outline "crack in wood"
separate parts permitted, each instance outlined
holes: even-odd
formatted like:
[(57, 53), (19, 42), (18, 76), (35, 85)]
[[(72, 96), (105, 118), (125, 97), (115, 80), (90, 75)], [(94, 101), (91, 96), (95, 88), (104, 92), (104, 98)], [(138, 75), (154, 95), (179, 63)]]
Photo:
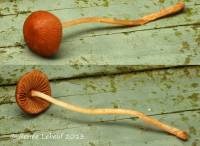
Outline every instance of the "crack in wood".
[(194, 22), (196, 23), (187, 24), (183, 24), (175, 25), (167, 26), (156, 28), (157, 27), (144, 29), (138, 30), (129, 31), (123, 32), (109, 33), (103, 34), (99, 34), (95, 35), (95, 34), (91, 36), (84, 36), (87, 37), (92, 37), (99, 36), (108, 35), (112, 35), (124, 33), (128, 33), (143, 32), (147, 31), (158, 30), (167, 29), (180, 27), (193, 26), (200, 26), (200, 22)]

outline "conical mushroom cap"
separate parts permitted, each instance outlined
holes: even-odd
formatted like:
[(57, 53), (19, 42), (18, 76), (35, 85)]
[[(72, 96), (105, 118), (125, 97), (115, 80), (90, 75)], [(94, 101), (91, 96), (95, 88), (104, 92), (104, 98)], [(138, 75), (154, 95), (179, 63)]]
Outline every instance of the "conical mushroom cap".
[(39, 91), (50, 96), (51, 96), (51, 90), (48, 78), (45, 74), (40, 71), (36, 70), (32, 70), (34, 71), (29, 72), (22, 76), (20, 80), (18, 82), (16, 89), (16, 101), (20, 108), (25, 112), (31, 114), (38, 114), (44, 111), (49, 107), (50, 103), (38, 97), (35, 97), (31, 96), (31, 92), (32, 90)]

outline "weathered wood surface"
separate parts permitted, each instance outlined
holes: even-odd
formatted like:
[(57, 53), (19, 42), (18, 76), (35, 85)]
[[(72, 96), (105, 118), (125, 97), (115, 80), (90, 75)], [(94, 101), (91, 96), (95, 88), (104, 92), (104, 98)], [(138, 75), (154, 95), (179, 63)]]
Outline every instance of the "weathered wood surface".
[(81, 17), (93, 16), (114, 17), (128, 19), (135, 19), (170, 5), (175, 4), (178, 0), (161, 1), (157, 0), (145, 1), (140, 0), (128, 1), (104, 0), (96, 4), (95, 0), (85, 1), (58, 1), (52, 4), (52, 2), (46, 0), (41, 5), (39, 0), (32, 1), (16, 1), (12, 2), (4, 1), (0, 2), (2, 7), (0, 21), (0, 58), (2, 64), (16, 65), (55, 65), (72, 64), (103, 65), (148, 65), (167, 65), (200, 64), (200, 52), (199, 45), (200, 31), (199, 27), (200, 21), (200, 6), (198, 0), (186, 0), (186, 8), (183, 13), (156, 21), (143, 26), (130, 28), (121, 28), (111, 27), (110, 25), (96, 24), (87, 24), (74, 27), (64, 30), (64, 35), (59, 52), (53, 59), (45, 59), (34, 54), (28, 49), (23, 40), (22, 29), (23, 23), (26, 17), (31, 13), (28, 12), (40, 9), (49, 10), (56, 15), (62, 20), (69, 20)]
[[(54, 58), (46, 59), (38, 56), (30, 51), (24, 43), (22, 32), (23, 23), (26, 18), (32, 11), (41, 10), (47, 10), (58, 16), (63, 21), (83, 17), (93, 16), (112, 17), (126, 19), (135, 19), (168, 6), (176, 3), (179, 0), (66, 0), (53, 1), (49, 0), (43, 0), (41, 5), (41, 0), (9, 0), (1, 0), (0, 3), (0, 145), (64, 145), (99, 146), (103, 145), (112, 146), (122, 145), (133, 146), (164, 146), (168, 145), (173, 146), (196, 146), (200, 145), (200, 66), (184, 66), (176, 67), (179, 65), (200, 65), (200, 0), (185, 0), (186, 8), (182, 13), (159, 20), (140, 27), (124, 28), (118, 28), (103, 24), (87, 24), (74, 27), (64, 30), (64, 35), (59, 52)], [(86, 107), (106, 107), (135, 109), (145, 113), (171, 125), (185, 130), (190, 133), (190, 141), (184, 142), (155, 128), (143, 123), (139, 119), (126, 116), (95, 116), (91, 117), (66, 111), (53, 105), (42, 115), (35, 117), (31, 117), (22, 113), (16, 103), (14, 98), (16, 83), (21, 75), (33, 69), (39, 69), (45, 72), (51, 81), (53, 96), (62, 100)], [(78, 134), (82, 134), (84, 139), (74, 140), (66, 140), (64, 137), (56, 140), (51, 139), (45, 140), (17, 139), (21, 134), (30, 135), (47, 135), (51, 133), (59, 135), (64, 132), (64, 136)]]
[(139, 66), (132, 65), (128, 66), (124, 65), (119, 65), (115, 66), (111, 65), (102, 65), (104, 66), (98, 65), (0, 65), (0, 85), (7, 85), (16, 84), (20, 77), (27, 72), (33, 69), (37, 69), (42, 71), (48, 74), (49, 80), (53, 80), (71, 78), (76, 78), (92, 76), (100, 76), (110, 74), (118, 74), (122, 73), (135, 72), (148, 70), (165, 68), (174, 67), (179, 67), (177, 66), (169, 66), (165, 65), (159, 66), (152, 66), (144, 65), (146, 66), (137, 65)]
[[(135, 146), (140, 145), (164, 146), (164, 145), (187, 146), (196, 146), (200, 144), (200, 96), (200, 67), (196, 66), (188, 67), (157, 70), (137, 73), (133, 73), (100, 77), (91, 77), (79, 79), (52, 81), (51, 85), (53, 92), (53, 96), (62, 100), (85, 107), (105, 107), (137, 109), (162, 121), (185, 130), (190, 133), (190, 141), (184, 142), (172, 136), (162, 132), (146, 124), (135, 118), (130, 118), (126, 116), (90, 116), (69, 112), (53, 105), (42, 115), (35, 117), (28, 116), (21, 112), (14, 99), (15, 86), (4, 86), (0, 87), (0, 145), (36, 145), (41, 144), (46, 145), (50, 144), (63, 145), (90, 145), (94, 146), (107, 145), (131, 145)], [(67, 135), (80, 134), (84, 135), (84, 139), (80, 140), (73, 140), (69, 141), (64, 139), (58, 140), (25, 140), (12, 138), (14, 133), (17, 138), (20, 134), (37, 135), (46, 135), (50, 133), (59, 134), (64, 133)]]
[[(25, 1), (27, 0), (11, 0), (9, 1), (5, 0), (1, 0), (1, 13), (0, 13), (2, 16), (9, 15), (14, 15), (23, 13), (27, 13), (31, 11), (35, 11), (39, 9), (51, 11), (66, 9), (74, 9), (89, 8), (96, 7), (94, 8), (103, 7), (108, 7), (112, 5), (117, 5), (122, 4), (126, 5), (128, 4), (135, 5), (139, 4), (143, 6), (140, 7), (144, 6), (147, 8), (154, 6), (155, 7), (159, 6), (161, 4), (172, 4), (176, 2), (178, 2), (178, 0), (169, 0), (165, 1), (161, 0), (162, 1), (158, 0), (141, 1), (137, 0), (133, 1), (127, 0), (68, 0), (70, 1), (60, 0), (53, 3), (52, 2), (51, 0), (43, 0), (41, 5), (41, 1), (37, 0)], [(189, 5), (199, 5), (200, 3), (198, 0), (183, 0)]]

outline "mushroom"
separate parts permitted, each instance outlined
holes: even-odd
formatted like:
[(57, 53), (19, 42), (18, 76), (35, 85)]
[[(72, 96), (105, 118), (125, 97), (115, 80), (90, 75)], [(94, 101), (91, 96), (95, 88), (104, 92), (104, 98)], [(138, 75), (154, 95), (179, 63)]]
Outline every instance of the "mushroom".
[(49, 82), (47, 77), (45, 74), (38, 70), (34, 70), (28, 73), (27, 73), (23, 76), (22, 76), (17, 85), (16, 90), (16, 101), (20, 108), (25, 112), (32, 115), (36, 115), (39, 114), (47, 109), (51, 103), (64, 108), (71, 111), (80, 113), (84, 114), (95, 115), (127, 115), (137, 117), (145, 122), (150, 124), (167, 132), (183, 140), (187, 140), (188, 138), (188, 134), (184, 131), (178, 129), (174, 127), (172, 127), (157, 120), (140, 112), (128, 109), (123, 109), (117, 108), (119, 109), (111, 108), (84, 108), (61, 101), (52, 97), (51, 96), (51, 90)]
[(33, 70), (32, 72), (27, 73), (23, 76), (20, 79), (16, 88), (16, 101), (23, 111), (30, 114), (38, 114), (44, 111), (48, 108), (50, 104), (47, 100), (43, 100), (42, 98), (33, 97), (31, 94), (32, 89), (33, 90), (38, 91), (47, 95), (51, 95), (51, 90), (48, 78), (45, 74), (37, 70)]
[(129, 27), (143, 25), (147, 23), (166, 16), (177, 13), (184, 9), (184, 3), (185, 2), (181, 1), (176, 4), (170, 7), (163, 9), (162, 9), (158, 12), (153, 13), (136, 20), (123, 20), (111, 18), (90, 17), (86, 18), (81, 18), (74, 20), (61, 23), (61, 22), (58, 17), (47, 11), (36, 11), (32, 13), (27, 18), (24, 23), (23, 29), (24, 39), (29, 48), (34, 52), (44, 57), (50, 57), (57, 53), (59, 49), (60, 44), (62, 37), (62, 28), (66, 28), (83, 23), (104, 23), (113, 24), (121, 26), (125, 26)]

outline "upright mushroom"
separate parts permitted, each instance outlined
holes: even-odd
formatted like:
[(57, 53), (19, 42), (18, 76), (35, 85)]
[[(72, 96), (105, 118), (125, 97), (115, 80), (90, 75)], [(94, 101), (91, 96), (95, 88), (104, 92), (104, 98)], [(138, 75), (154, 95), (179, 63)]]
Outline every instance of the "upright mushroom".
[(184, 2), (181, 1), (179, 2), (173, 6), (163, 9), (162, 9), (158, 12), (153, 13), (136, 20), (123, 20), (110, 18), (90, 17), (86, 18), (82, 18), (66, 22), (61, 23), (61, 21), (56, 16), (49, 12), (45, 11), (38, 11), (31, 13), (24, 22), (23, 31), (25, 41), (29, 48), (34, 52), (44, 57), (50, 57), (57, 53), (59, 49), (60, 44), (62, 37), (62, 28), (66, 28), (83, 23), (106, 23), (129, 27), (143, 25), (147, 23), (166, 16), (179, 12), (184, 9)]
[(93, 108), (84, 108), (64, 102), (51, 97), (51, 91), (47, 76), (43, 73), (42, 72), (37, 70), (34, 70), (30, 72), (25, 74), (19, 81), (16, 88), (16, 99), (17, 103), (21, 109), (25, 112), (29, 114), (35, 115), (40, 113), (46, 110), (50, 104), (48, 103), (52, 103), (59, 106), (72, 111), (85, 114), (96, 115), (107, 115), (105, 114), (112, 115), (110, 114), (115, 115), (113, 114), (120, 115), (126, 115), (135, 116), (147, 123), (148, 123), (165, 131), (173, 135), (174, 135), (183, 140), (187, 140), (189, 135), (185, 132), (174, 127), (172, 127), (161, 122), (140, 112), (128, 109), (124, 109), (100, 108), (97, 109)]

